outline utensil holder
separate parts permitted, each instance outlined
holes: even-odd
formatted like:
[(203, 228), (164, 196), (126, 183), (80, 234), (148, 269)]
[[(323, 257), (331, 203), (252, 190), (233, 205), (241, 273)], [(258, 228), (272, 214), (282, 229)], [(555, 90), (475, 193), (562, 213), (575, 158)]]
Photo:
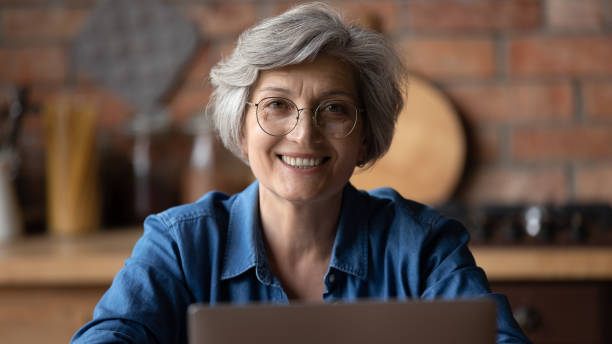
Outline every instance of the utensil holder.
[(101, 205), (98, 175), (98, 157), (96, 143), (96, 106), (92, 101), (77, 95), (63, 95), (45, 107), (46, 161), (47, 201), (47, 226), (50, 233), (56, 235), (69, 235), (92, 231), (100, 226)]

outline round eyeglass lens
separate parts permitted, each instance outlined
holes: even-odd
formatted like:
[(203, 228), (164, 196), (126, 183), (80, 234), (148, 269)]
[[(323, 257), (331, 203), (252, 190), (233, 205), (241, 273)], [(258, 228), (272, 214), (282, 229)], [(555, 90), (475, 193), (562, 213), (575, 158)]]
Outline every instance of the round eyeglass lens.
[(292, 131), (296, 126), (298, 119), (298, 113), (296, 105), (288, 99), (271, 97), (262, 99), (258, 104), (257, 109), (257, 119), (260, 126), (268, 135), (279, 136), (285, 135)]
[(326, 136), (336, 138), (342, 138), (348, 136), (354, 129), (357, 119), (357, 108), (352, 102), (344, 100), (332, 100), (324, 102), (319, 105), (316, 111), (316, 124), (319, 128)]

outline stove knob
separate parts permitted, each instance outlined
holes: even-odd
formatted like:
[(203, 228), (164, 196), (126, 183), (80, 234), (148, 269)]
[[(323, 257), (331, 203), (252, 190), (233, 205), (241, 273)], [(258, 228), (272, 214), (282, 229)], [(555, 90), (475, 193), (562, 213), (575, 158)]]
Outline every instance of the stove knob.
[(552, 234), (549, 227), (548, 216), (549, 215), (545, 208), (541, 206), (529, 206), (523, 214), (523, 218), (524, 228), (527, 235), (531, 237), (536, 238), (547, 242), (551, 240)]
[(506, 223), (503, 231), (505, 240), (510, 243), (515, 243), (519, 241), (522, 235), (522, 231), (520, 222), (514, 219), (510, 219)]
[(520, 326), (525, 332), (533, 332), (540, 328), (542, 321), (542, 317), (540, 312), (536, 308), (528, 306), (521, 306), (517, 307), (513, 314), (517, 322)]
[(587, 235), (586, 231), (586, 227), (584, 219), (581, 213), (575, 212), (577, 213), (573, 213), (570, 219), (570, 225), (569, 223), (571, 239), (576, 242), (584, 242)]

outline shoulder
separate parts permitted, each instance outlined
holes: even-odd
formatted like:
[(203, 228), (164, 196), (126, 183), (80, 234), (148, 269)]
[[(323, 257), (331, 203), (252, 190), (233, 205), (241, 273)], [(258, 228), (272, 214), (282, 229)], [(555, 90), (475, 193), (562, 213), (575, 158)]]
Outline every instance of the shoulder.
[(368, 217), (371, 236), (386, 235), (387, 240), (397, 240), (412, 247), (416, 245), (423, 249), (435, 249), (443, 241), (450, 241), (457, 245), (465, 244), (469, 239), (469, 234), (461, 223), (440, 213), (432, 207), (405, 198), (398, 192), (390, 188), (380, 188), (369, 191), (360, 191), (361, 195), (367, 200)]
[(372, 211), (372, 217), (384, 217), (391, 219), (395, 222), (400, 222), (405, 224), (409, 223), (421, 227), (429, 227), (441, 220), (442, 216), (437, 211), (431, 207), (405, 198), (398, 192), (391, 188), (379, 188), (367, 192), (361, 191), (367, 195), (369, 207)]
[(211, 191), (194, 203), (186, 204), (172, 207), (162, 212), (155, 214), (149, 217), (162, 222), (166, 227), (175, 227), (207, 218), (218, 219), (222, 219), (228, 216), (229, 210), (238, 195), (229, 195), (216, 191)]
[(177, 206), (168, 209), (159, 213), (148, 216), (144, 223), (144, 237), (154, 238), (167, 241), (181, 251), (190, 249), (210, 247), (217, 247), (226, 234), (231, 209), (239, 194), (235, 195), (229, 195), (213, 190), (194, 203)]
[[(468, 248), (470, 237), (469, 233), (459, 221), (443, 215), (431, 207), (404, 198), (397, 192), (389, 188), (383, 188), (370, 191), (366, 194), (373, 206), (374, 212), (371, 216), (369, 232), (371, 242), (377, 242), (379, 245), (371, 245), (373, 257), (380, 256), (388, 256), (401, 266), (410, 266), (408, 270), (400, 273), (406, 273), (420, 283), (415, 283), (411, 288), (414, 295), (423, 295), (424, 287), (434, 285), (439, 281), (466, 273), (468, 275), (472, 273), (477, 274), (475, 278), (479, 285), (487, 285), (482, 280), (482, 273), (478, 268), (474, 273), (475, 262)], [(441, 291), (436, 289), (435, 292), (452, 294), (452, 291)]]

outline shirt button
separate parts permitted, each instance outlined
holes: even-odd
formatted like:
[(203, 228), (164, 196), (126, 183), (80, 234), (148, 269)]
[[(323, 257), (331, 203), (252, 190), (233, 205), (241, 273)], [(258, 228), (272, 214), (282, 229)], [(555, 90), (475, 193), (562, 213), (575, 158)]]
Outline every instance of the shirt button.
[(328, 278), (329, 283), (334, 283), (336, 278), (335, 274), (330, 274)]

